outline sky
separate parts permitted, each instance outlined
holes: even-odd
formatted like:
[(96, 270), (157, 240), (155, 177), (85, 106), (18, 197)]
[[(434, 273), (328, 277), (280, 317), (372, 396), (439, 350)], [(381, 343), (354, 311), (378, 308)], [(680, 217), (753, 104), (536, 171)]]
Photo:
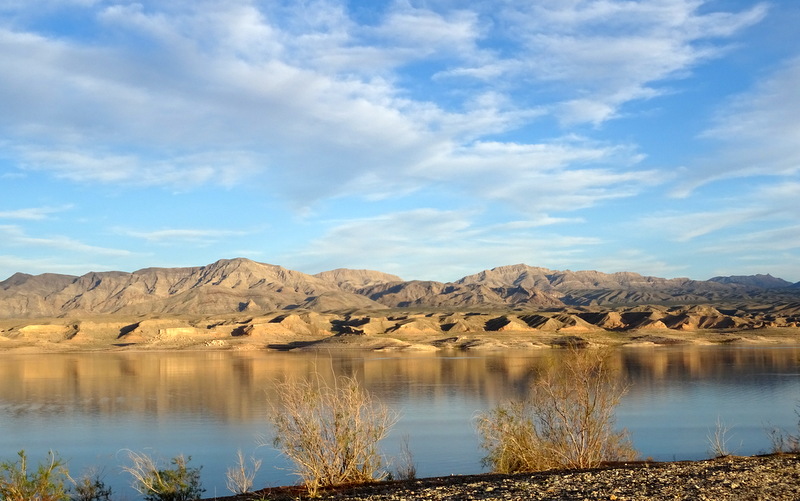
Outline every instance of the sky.
[(449, 0), (184, 0), (127, 2), (98, 0), (0, 0), (0, 281), (17, 272), (79, 275), (93, 271), (132, 271), (148, 267), (202, 266), (223, 258), (243, 257), (308, 273), (343, 268), (380, 270), (407, 279), (451, 281), (488, 268), (519, 263), (559, 270), (629, 271), (666, 278), (766, 274), (800, 282), (800, 3), (795, 0), (491, 0), (476, 2)]

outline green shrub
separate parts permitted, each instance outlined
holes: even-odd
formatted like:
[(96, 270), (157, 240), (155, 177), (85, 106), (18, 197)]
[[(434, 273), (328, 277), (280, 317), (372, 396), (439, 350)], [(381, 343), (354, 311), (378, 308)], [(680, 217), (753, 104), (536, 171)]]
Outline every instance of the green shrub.
[(63, 461), (52, 451), (48, 453), (49, 460), (38, 465), (35, 471), (29, 471), (28, 460), (25, 451), (21, 449), (18, 453), (19, 460), (15, 461), (7, 461), (0, 463), (0, 497), (5, 501), (64, 501), (69, 500), (65, 486), (68, 477), (68, 473)]
[(71, 496), (72, 501), (111, 501), (112, 490), (102, 479), (99, 473), (90, 470), (86, 472), (77, 479), (71, 479), (73, 486)]
[(200, 468), (191, 468), (187, 466), (192, 457), (185, 458), (181, 455), (175, 457), (170, 461), (171, 467), (162, 466), (159, 461), (146, 454), (129, 451), (128, 455), (133, 465), (123, 466), (123, 470), (130, 474), (134, 479), (133, 487), (144, 496), (145, 501), (192, 501), (200, 498), (205, 489), (201, 488), (200, 475)]
[(635, 459), (636, 454), (625, 431), (614, 431), (614, 411), (627, 389), (619, 380), (609, 363), (608, 354), (599, 350), (569, 348), (560, 365), (550, 364), (533, 384), (526, 399), (506, 403), (478, 417), (478, 431), (482, 438), (482, 447), (489, 451), (482, 462), (497, 472), (535, 471), (557, 468), (587, 468), (597, 466), (603, 462)]

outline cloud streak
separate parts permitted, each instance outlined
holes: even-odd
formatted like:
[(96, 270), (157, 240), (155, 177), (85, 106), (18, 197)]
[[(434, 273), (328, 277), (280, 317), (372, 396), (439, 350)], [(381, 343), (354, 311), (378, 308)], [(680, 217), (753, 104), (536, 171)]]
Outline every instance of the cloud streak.
[(542, 229), (532, 232), (538, 226), (525, 222), (505, 224), (480, 223), (480, 213), (468, 211), (446, 211), (434, 209), (417, 209), (409, 211), (383, 214), (375, 217), (350, 220), (336, 224), (306, 250), (297, 254), (285, 255), (283, 259), (305, 269), (323, 270), (334, 268), (334, 263), (345, 263), (341, 266), (378, 268), (386, 272), (395, 273), (410, 269), (415, 270), (417, 276), (409, 278), (426, 277), (443, 281), (453, 280), (473, 272), (477, 269), (461, 264), (467, 262), (480, 262), (486, 267), (497, 266), (496, 262), (513, 263), (522, 262), (533, 263), (547, 261), (564, 265), (600, 242), (597, 238), (561, 235)]
[(169, 245), (177, 245), (189, 243), (199, 244), (217, 242), (224, 238), (244, 236), (253, 232), (237, 230), (207, 229), (165, 229), (149, 231), (138, 231), (122, 228), (117, 228), (114, 232), (125, 236), (144, 240), (148, 242)]
[(132, 255), (131, 251), (126, 250), (90, 245), (62, 235), (57, 235), (46, 237), (36, 237), (28, 236), (22, 228), (12, 225), (0, 225), (0, 235), (3, 235), (4, 245), (9, 247), (20, 246), (35, 248), (47, 248), (67, 252), (73, 252), (92, 255), (107, 256), (126, 257)]
[(679, 185), (676, 192), (677, 196), (687, 196), (699, 187), (717, 181), (737, 177), (774, 176), (778, 177), (795, 176), (800, 172), (800, 151), (797, 147), (800, 142), (800, 102), (797, 98), (797, 83), (800, 79), (800, 58), (795, 58), (785, 63), (765, 79), (754, 89), (730, 100), (725, 108), (718, 112), (714, 125), (703, 133), (703, 138), (714, 142), (718, 149), (716, 154), (695, 165), (685, 173), (684, 182)]
[(50, 207), (42, 207), (28, 208), (0, 211), (0, 219), (38, 220), (43, 220), (48, 218), (53, 214), (55, 214), (69, 210), (72, 206)]

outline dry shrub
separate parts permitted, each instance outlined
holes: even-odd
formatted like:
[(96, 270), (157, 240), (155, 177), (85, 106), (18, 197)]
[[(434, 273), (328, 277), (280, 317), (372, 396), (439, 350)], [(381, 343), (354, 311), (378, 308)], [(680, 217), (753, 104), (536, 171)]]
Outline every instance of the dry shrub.
[(200, 481), (200, 468), (188, 467), (188, 462), (192, 459), (179, 455), (170, 460), (172, 467), (166, 466), (162, 460), (158, 460), (147, 454), (128, 451), (128, 456), (132, 464), (121, 468), (133, 477), (133, 487), (144, 496), (145, 501), (190, 501), (199, 499), (204, 491)]
[(411, 480), (416, 479), (417, 473), (416, 464), (414, 460), (413, 454), (410, 449), (409, 442), (409, 436), (404, 434), (401, 445), (400, 455), (398, 459), (398, 464), (396, 468), (396, 478), (402, 480)]
[(800, 453), (800, 435), (793, 435), (782, 429), (778, 428), (767, 429), (768, 436), (771, 443), (771, 452), (776, 454), (787, 453)]
[(382, 470), (383, 459), (378, 449), (378, 443), (385, 437), (397, 419), (386, 406), (372, 398), (359, 384), (355, 377), (335, 376), (332, 383), (323, 380), (318, 372), (309, 378), (285, 382), (278, 385), (279, 405), (273, 407), (270, 417), (275, 433), (273, 444), (294, 463), (294, 470), (313, 497), (321, 488), (350, 483), (360, 483), (382, 479), (387, 474)]
[(786, 430), (777, 427), (769, 428), (766, 430), (772, 446), (772, 453), (800, 453), (800, 404), (798, 404), (795, 410), (795, 413), (798, 417), (798, 434), (793, 434)]
[(636, 455), (626, 431), (614, 431), (615, 418), (614, 411), (627, 389), (609, 363), (609, 354), (602, 350), (570, 348), (560, 364), (550, 364), (532, 386), (527, 399), (505, 403), (478, 417), (478, 430), (482, 438), (482, 446), (489, 452), (482, 462), (497, 472), (535, 471), (557, 468), (586, 468), (595, 467), (606, 461), (621, 461), (634, 459)]
[(250, 456), (251, 466), (247, 466), (242, 452), (240, 448), (237, 452), (237, 463), (233, 466), (228, 468), (226, 474), (226, 486), (233, 494), (243, 494), (248, 492), (253, 484), (255, 476), (260, 468), (262, 463), (261, 459), (257, 459), (253, 456)]
[(707, 436), (709, 447), (709, 452), (712, 458), (719, 458), (731, 455), (731, 451), (728, 445), (730, 439), (729, 435), (731, 428), (726, 425), (718, 415), (714, 431), (709, 433)]

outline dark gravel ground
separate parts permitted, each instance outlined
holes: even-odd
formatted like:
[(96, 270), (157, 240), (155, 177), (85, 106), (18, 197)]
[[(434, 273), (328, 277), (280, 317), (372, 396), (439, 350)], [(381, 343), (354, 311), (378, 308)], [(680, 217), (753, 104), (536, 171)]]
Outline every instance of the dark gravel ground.
[[(585, 500), (800, 500), (800, 456), (793, 454), (746, 457), (729, 456), (705, 461), (656, 463), (652, 462), (623, 464), (588, 470), (556, 471), (509, 475), (490, 474), (431, 478), (407, 481), (385, 482), (333, 489), (322, 493), (317, 499), (324, 500)], [(216, 499), (220, 501), (271, 500), (296, 500), (307, 499), (301, 488), (268, 488), (252, 494)]]

